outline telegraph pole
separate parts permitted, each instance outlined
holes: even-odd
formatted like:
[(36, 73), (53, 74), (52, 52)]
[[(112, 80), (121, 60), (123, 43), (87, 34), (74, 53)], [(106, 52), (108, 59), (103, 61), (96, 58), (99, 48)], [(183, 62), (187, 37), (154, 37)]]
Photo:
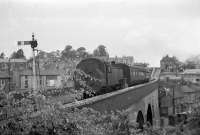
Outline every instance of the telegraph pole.
[(33, 82), (32, 80), (33, 84), (33, 88), (34, 92), (36, 92), (37, 86), (36, 71), (35, 55), (35, 49), (37, 46), (38, 44), (36, 39), (35, 41), (34, 34), (33, 32), (32, 36), (32, 40), (30, 41), (18, 41), (18, 45), (20, 46), (21, 45), (31, 45), (33, 58), (33, 64), (32, 68), (33, 72)]

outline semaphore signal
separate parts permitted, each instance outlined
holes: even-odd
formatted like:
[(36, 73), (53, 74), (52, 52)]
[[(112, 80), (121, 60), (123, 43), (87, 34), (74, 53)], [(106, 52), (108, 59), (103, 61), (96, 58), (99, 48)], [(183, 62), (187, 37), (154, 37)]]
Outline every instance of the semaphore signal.
[(36, 73), (36, 69), (35, 54), (35, 50), (37, 49), (35, 49), (37, 46), (38, 44), (36, 39), (35, 41), (34, 34), (33, 32), (32, 36), (32, 40), (30, 41), (19, 41), (17, 42), (18, 46), (25, 45), (30, 45), (32, 49), (33, 57), (33, 69), (32, 67), (33, 73), (33, 87), (34, 93), (36, 91), (37, 87)]

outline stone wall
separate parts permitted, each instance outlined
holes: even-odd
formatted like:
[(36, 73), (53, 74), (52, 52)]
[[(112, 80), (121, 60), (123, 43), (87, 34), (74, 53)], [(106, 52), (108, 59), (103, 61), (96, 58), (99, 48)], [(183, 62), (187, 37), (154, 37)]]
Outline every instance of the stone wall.
[(108, 112), (112, 110), (112, 111), (121, 110), (126, 110), (131, 106), (136, 103), (139, 102), (145, 97), (151, 93), (158, 88), (158, 84), (157, 80), (148, 83), (135, 86), (127, 88), (117, 91), (98, 96), (88, 99), (80, 101), (78, 101), (74, 103), (66, 104), (65, 107), (76, 107), (80, 108), (85, 107), (90, 107), (98, 111), (103, 112), (108, 111)]

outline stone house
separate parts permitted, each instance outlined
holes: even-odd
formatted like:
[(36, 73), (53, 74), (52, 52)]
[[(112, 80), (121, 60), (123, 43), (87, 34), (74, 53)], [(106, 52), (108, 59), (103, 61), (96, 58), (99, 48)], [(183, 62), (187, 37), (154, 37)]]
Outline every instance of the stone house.
[(186, 69), (181, 75), (183, 79), (184, 80), (192, 83), (199, 84), (200, 84), (200, 69)]
[(9, 86), (10, 78), (9, 74), (5, 72), (0, 72), (0, 91), (8, 91), (9, 90)]
[(19, 86), (19, 72), (23, 71), (23, 70), (27, 69), (27, 60), (25, 59), (12, 59), (6, 58), (4, 59), (0, 58), (0, 71), (3, 72), (5, 73), (3, 74), (9, 74), (10, 79), (9, 84), (10, 84), (9, 86), (9, 90), (15, 90), (17, 88), (18, 90)]
[[(46, 70), (40, 71), (39, 75), (38, 73), (37, 75), (37, 88), (45, 89), (52, 88), (56, 88), (61, 86), (62, 79), (61, 78), (59, 71)], [(20, 89), (32, 89), (33, 87), (32, 83), (33, 81), (33, 74), (31, 70), (27, 70), (22, 72), (19, 74), (20, 85)]]
[(173, 110), (173, 102), (172, 104), (173, 97), (169, 95), (165, 95), (167, 96), (163, 96), (160, 100), (160, 115), (166, 117), (170, 115), (172, 115), (173, 111), (172, 108)]
[(130, 66), (133, 66), (134, 64), (134, 57), (132, 56), (127, 56), (119, 57), (115, 56), (117, 57), (111, 57), (107, 60), (110, 62), (115, 61), (117, 63), (122, 63), (126, 64)]
[(167, 55), (161, 59), (160, 64), (161, 72), (178, 72), (180, 68), (181, 64), (176, 58), (177, 57), (170, 57)]
[(6, 58), (4, 59), (0, 58), (0, 71), (12, 71), (16, 70), (14, 71), (23, 70), (27, 68), (27, 60), (25, 59), (10, 59)]
[(194, 85), (185, 85), (176, 90), (182, 93), (181, 95), (175, 93), (175, 113), (177, 114), (181, 114), (186, 113), (184, 114), (191, 113), (196, 109), (194, 108), (196, 108), (200, 107), (200, 87), (198, 87)]

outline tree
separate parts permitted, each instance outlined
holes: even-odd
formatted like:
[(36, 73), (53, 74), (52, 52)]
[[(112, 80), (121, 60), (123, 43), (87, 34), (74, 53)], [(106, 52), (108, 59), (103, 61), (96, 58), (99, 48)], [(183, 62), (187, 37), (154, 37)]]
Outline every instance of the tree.
[(26, 59), (26, 58), (22, 49), (19, 49), (16, 53), (15, 51), (12, 53), (10, 58), (13, 59)]
[(186, 61), (184, 65), (184, 68), (187, 69), (195, 69), (195, 65), (196, 65), (194, 61)]
[(63, 51), (61, 53), (61, 58), (64, 59), (74, 59), (76, 56), (76, 52), (72, 47), (71, 45), (67, 45)]
[(184, 67), (185, 65), (185, 69), (194, 69), (199, 67), (200, 63), (200, 55), (195, 55), (197, 56), (188, 57), (190, 58), (186, 59), (185, 63)]
[(79, 47), (76, 51), (76, 54), (78, 58), (85, 58), (89, 56), (88, 52), (85, 51), (87, 50), (83, 47)]
[(0, 55), (0, 58), (4, 59), (5, 57), (5, 55), (3, 51)]
[(85, 47), (79, 47), (77, 50), (77, 52), (85, 52), (86, 51)]
[(108, 58), (109, 55), (107, 51), (105, 46), (104, 45), (100, 45), (97, 47), (98, 48), (94, 50), (93, 55), (96, 56), (107, 56)]
[(39, 51), (39, 52), (36, 57), (38, 58), (39, 56), (40, 59), (44, 59), (46, 54), (46, 52), (44, 51)]
[(122, 112), (118, 111), (110, 113), (101, 113), (90, 108), (84, 108), (80, 109), (72, 107), (73, 108), (65, 108), (61, 103), (57, 102), (54, 103), (50, 102), (44, 94), (48, 94), (42, 90), (37, 92), (37, 94), (30, 92), (32, 91), (24, 92), (13, 92), (8, 94), (1, 92), (0, 94), (2, 98), (0, 101), (0, 105), (2, 105), (1, 110), (0, 119), (1, 117), (0, 133), (3, 135), (15, 134), (18, 135), (43, 135), (41, 134), (48, 135), (83, 135), (81, 134), (90, 135), (125, 135), (130, 134), (130, 122), (128, 118), (128, 114), (126, 112)]

